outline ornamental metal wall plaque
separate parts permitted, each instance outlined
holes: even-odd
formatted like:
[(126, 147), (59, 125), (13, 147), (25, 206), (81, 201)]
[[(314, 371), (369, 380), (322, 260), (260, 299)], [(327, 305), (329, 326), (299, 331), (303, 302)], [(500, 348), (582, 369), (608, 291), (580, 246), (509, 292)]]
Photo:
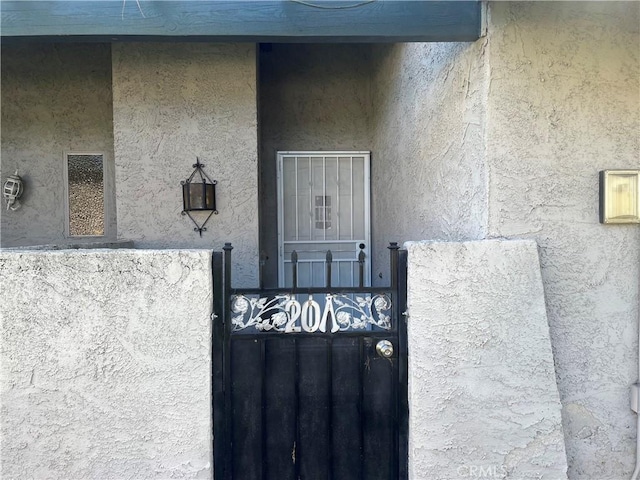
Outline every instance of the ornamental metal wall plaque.
[(391, 330), (391, 315), (392, 303), (388, 294), (364, 295), (336, 294), (324, 294), (320, 301), (314, 300), (314, 295), (310, 294), (307, 300), (301, 302), (293, 294), (280, 294), (268, 297), (237, 295), (231, 297), (232, 328), (234, 332), (252, 328), (258, 331), (274, 331), (287, 333), (306, 332), (311, 333), (319, 331), (323, 333), (365, 329), (375, 327), (385, 330)]

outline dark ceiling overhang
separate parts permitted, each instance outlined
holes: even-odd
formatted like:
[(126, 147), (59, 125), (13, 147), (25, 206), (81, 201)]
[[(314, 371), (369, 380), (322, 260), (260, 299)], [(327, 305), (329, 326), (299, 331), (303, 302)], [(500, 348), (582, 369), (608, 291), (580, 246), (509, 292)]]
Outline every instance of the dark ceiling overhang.
[(116, 41), (123, 40), (278, 42), (346, 42), (355, 43), (384, 42), (455, 42), (474, 41), (480, 37), (481, 5), (479, 1), (361, 0), (188, 0), (180, 1), (122, 0), (7, 1), (2, 0), (0, 6), (2, 42), (37, 40), (64, 41)]

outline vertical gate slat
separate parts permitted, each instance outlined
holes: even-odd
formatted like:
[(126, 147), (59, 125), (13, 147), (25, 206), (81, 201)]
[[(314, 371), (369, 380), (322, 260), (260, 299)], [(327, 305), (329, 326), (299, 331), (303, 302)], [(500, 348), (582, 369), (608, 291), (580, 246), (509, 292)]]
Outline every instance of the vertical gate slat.
[(407, 317), (405, 312), (407, 311), (407, 251), (402, 249), (399, 253), (398, 264), (398, 298), (396, 302), (397, 314), (398, 349), (400, 353), (397, 358), (398, 366), (398, 392), (397, 396), (398, 420), (398, 479), (408, 479), (408, 416), (409, 412), (408, 397), (408, 358), (406, 354), (407, 350)]
[(293, 458), (294, 445), (296, 441), (296, 427), (295, 358), (295, 339), (286, 336), (285, 338), (271, 338), (266, 341), (266, 361), (267, 365), (265, 383), (266, 409), (265, 413), (266, 445), (266, 461), (265, 468), (268, 473), (267, 478), (281, 480), (297, 480)]
[(212, 342), (212, 399), (214, 435), (213, 440), (214, 464), (214, 478), (225, 480), (225, 460), (228, 456), (227, 449), (228, 442), (225, 425), (227, 414), (225, 407), (224, 370), (224, 352), (225, 348), (224, 315), (223, 259), (221, 252), (213, 252), (212, 259), (213, 291)]
[[(398, 434), (399, 414), (397, 398), (393, 398), (397, 395), (397, 388), (393, 388), (398, 384), (398, 369), (397, 368), (391, 368), (391, 386), (390, 391), (392, 395), (389, 398), (392, 416), (391, 429), (391, 443), (394, 452), (398, 452), (398, 440), (399, 442)], [(390, 473), (392, 476), (398, 472), (398, 460), (397, 455), (391, 455), (391, 464)], [(391, 361), (396, 362), (398, 358), (395, 358)]]
[(394, 443), (393, 421), (392, 414), (394, 403), (393, 399), (394, 395), (392, 372), (394, 359), (382, 358), (375, 353), (375, 341), (369, 345), (365, 345), (365, 368), (363, 380), (363, 384), (364, 478), (369, 479), (385, 479), (389, 480), (397, 478), (396, 473), (392, 471), (393, 458), (395, 454), (392, 447)]
[(318, 479), (327, 478), (328, 467), (326, 463), (328, 443), (326, 424), (329, 420), (327, 416), (328, 408), (328, 386), (329, 380), (326, 368), (326, 350), (328, 342), (324, 337), (309, 337), (299, 339), (299, 401), (300, 442), (298, 446), (296, 460), (300, 467), (300, 479)]
[[(397, 242), (393, 242), (389, 244), (390, 254), (391, 285), (393, 290), (392, 297), (394, 313), (393, 318), (396, 324), (395, 327), (398, 331), (402, 318), (400, 314), (405, 310), (399, 310), (399, 304), (401, 296), (399, 293), (399, 283), (402, 277), (399, 273), (399, 248)], [(391, 427), (391, 444), (394, 452), (398, 452), (399, 442), (398, 430), (399, 420), (399, 413), (397, 391), (398, 381), (399, 377), (398, 372), (398, 365), (392, 365), (391, 373), (391, 382), (389, 390), (392, 394), (389, 399), (392, 418)], [(397, 455), (391, 455), (391, 463), (390, 478), (399, 473), (398, 468), (398, 460)], [(395, 345), (396, 351), (396, 356), (389, 361), (393, 362), (398, 362), (397, 352), (400, 352), (399, 338)]]
[(295, 366), (295, 442), (292, 451), (292, 455), (294, 466), (294, 470), (295, 480), (300, 479), (300, 465), (298, 459), (299, 457), (298, 450), (300, 443), (300, 424), (299, 417), (300, 405), (299, 372), (299, 340), (294, 338)]
[(231, 379), (231, 319), (230, 302), (231, 280), (231, 252), (233, 248), (230, 243), (225, 243), (223, 248), (224, 252), (224, 282), (223, 286), (224, 294), (223, 319), (224, 327), (223, 368), (224, 402), (225, 400), (224, 436), (226, 443), (225, 454), (221, 460), (224, 475), (223, 480), (233, 480), (232, 442), (232, 401), (231, 390), (232, 386)]
[(328, 444), (327, 447), (327, 479), (332, 480), (333, 476), (333, 461), (332, 457), (333, 449), (333, 420), (332, 408), (333, 404), (333, 384), (332, 377), (333, 369), (332, 365), (333, 361), (333, 342), (331, 338), (329, 338), (327, 343), (326, 352), (327, 364), (326, 364), (328, 392), (327, 397), (327, 413), (326, 417), (327, 439)]
[(266, 444), (267, 440), (266, 423), (266, 409), (267, 405), (266, 390), (266, 373), (269, 366), (267, 362), (266, 353), (266, 339), (262, 339), (259, 341), (260, 345), (260, 355), (261, 359), (260, 364), (260, 386), (261, 392), (260, 396), (261, 402), (260, 409), (260, 413), (261, 453), (261, 459), (262, 469), (261, 480), (266, 480), (268, 478), (268, 468)]
[(260, 379), (255, 377), (260, 374), (261, 348), (261, 342), (237, 337), (232, 339), (231, 371), (232, 379), (232, 424), (231, 435), (233, 466), (232, 478), (246, 480), (261, 480), (262, 474), (262, 387)]
[(364, 364), (364, 339), (361, 337), (358, 338), (358, 384), (359, 388), (358, 401), (359, 435), (359, 479), (364, 480), (364, 423), (363, 425), (364, 419), (364, 399), (363, 382), (365, 365)]
[(354, 337), (348, 338), (338, 337), (333, 340), (332, 377), (332, 413), (331, 417), (332, 429), (332, 458), (333, 476), (334, 480), (351, 479), (358, 480), (360, 474), (361, 448), (361, 439), (360, 408), (359, 403), (360, 393), (359, 382), (353, 380), (358, 379), (360, 370), (359, 339)]

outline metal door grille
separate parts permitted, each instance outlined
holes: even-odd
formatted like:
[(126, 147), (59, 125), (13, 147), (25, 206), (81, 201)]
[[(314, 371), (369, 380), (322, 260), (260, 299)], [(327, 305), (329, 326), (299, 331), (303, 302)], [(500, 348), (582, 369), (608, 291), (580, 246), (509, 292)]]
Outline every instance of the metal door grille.
[(357, 254), (363, 248), (367, 254), (365, 266), (365, 285), (370, 285), (370, 188), (370, 152), (278, 152), (278, 191), (279, 285), (283, 287), (292, 285), (290, 257), (293, 250), (297, 251), (300, 270), (300, 285), (309, 286), (326, 283), (323, 274), (324, 254), (329, 248), (334, 254), (336, 267), (333, 281), (335, 285), (354, 286), (357, 278)]

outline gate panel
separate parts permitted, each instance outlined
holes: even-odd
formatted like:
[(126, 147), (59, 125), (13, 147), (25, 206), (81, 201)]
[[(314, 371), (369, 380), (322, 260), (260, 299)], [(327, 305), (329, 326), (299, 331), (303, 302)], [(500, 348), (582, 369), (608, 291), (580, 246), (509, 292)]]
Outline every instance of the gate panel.
[[(398, 248), (392, 245), (392, 287), (382, 288), (360, 287), (337, 289), (330, 287), (299, 288), (295, 285), (286, 289), (232, 289), (230, 285), (230, 245), (226, 245), (224, 296), (221, 302), (215, 294), (214, 357), (214, 455), (216, 479), (260, 480), (371, 479), (406, 480), (406, 393), (406, 342), (403, 337), (406, 326), (400, 313), (404, 307), (403, 293), (398, 288), (403, 277), (397, 274)], [(214, 286), (219, 292), (222, 273), (214, 271)], [(385, 343), (395, 350), (386, 354), (379, 347)], [(327, 278), (331, 278), (331, 256), (328, 252)], [(220, 263), (214, 255), (214, 269)]]

